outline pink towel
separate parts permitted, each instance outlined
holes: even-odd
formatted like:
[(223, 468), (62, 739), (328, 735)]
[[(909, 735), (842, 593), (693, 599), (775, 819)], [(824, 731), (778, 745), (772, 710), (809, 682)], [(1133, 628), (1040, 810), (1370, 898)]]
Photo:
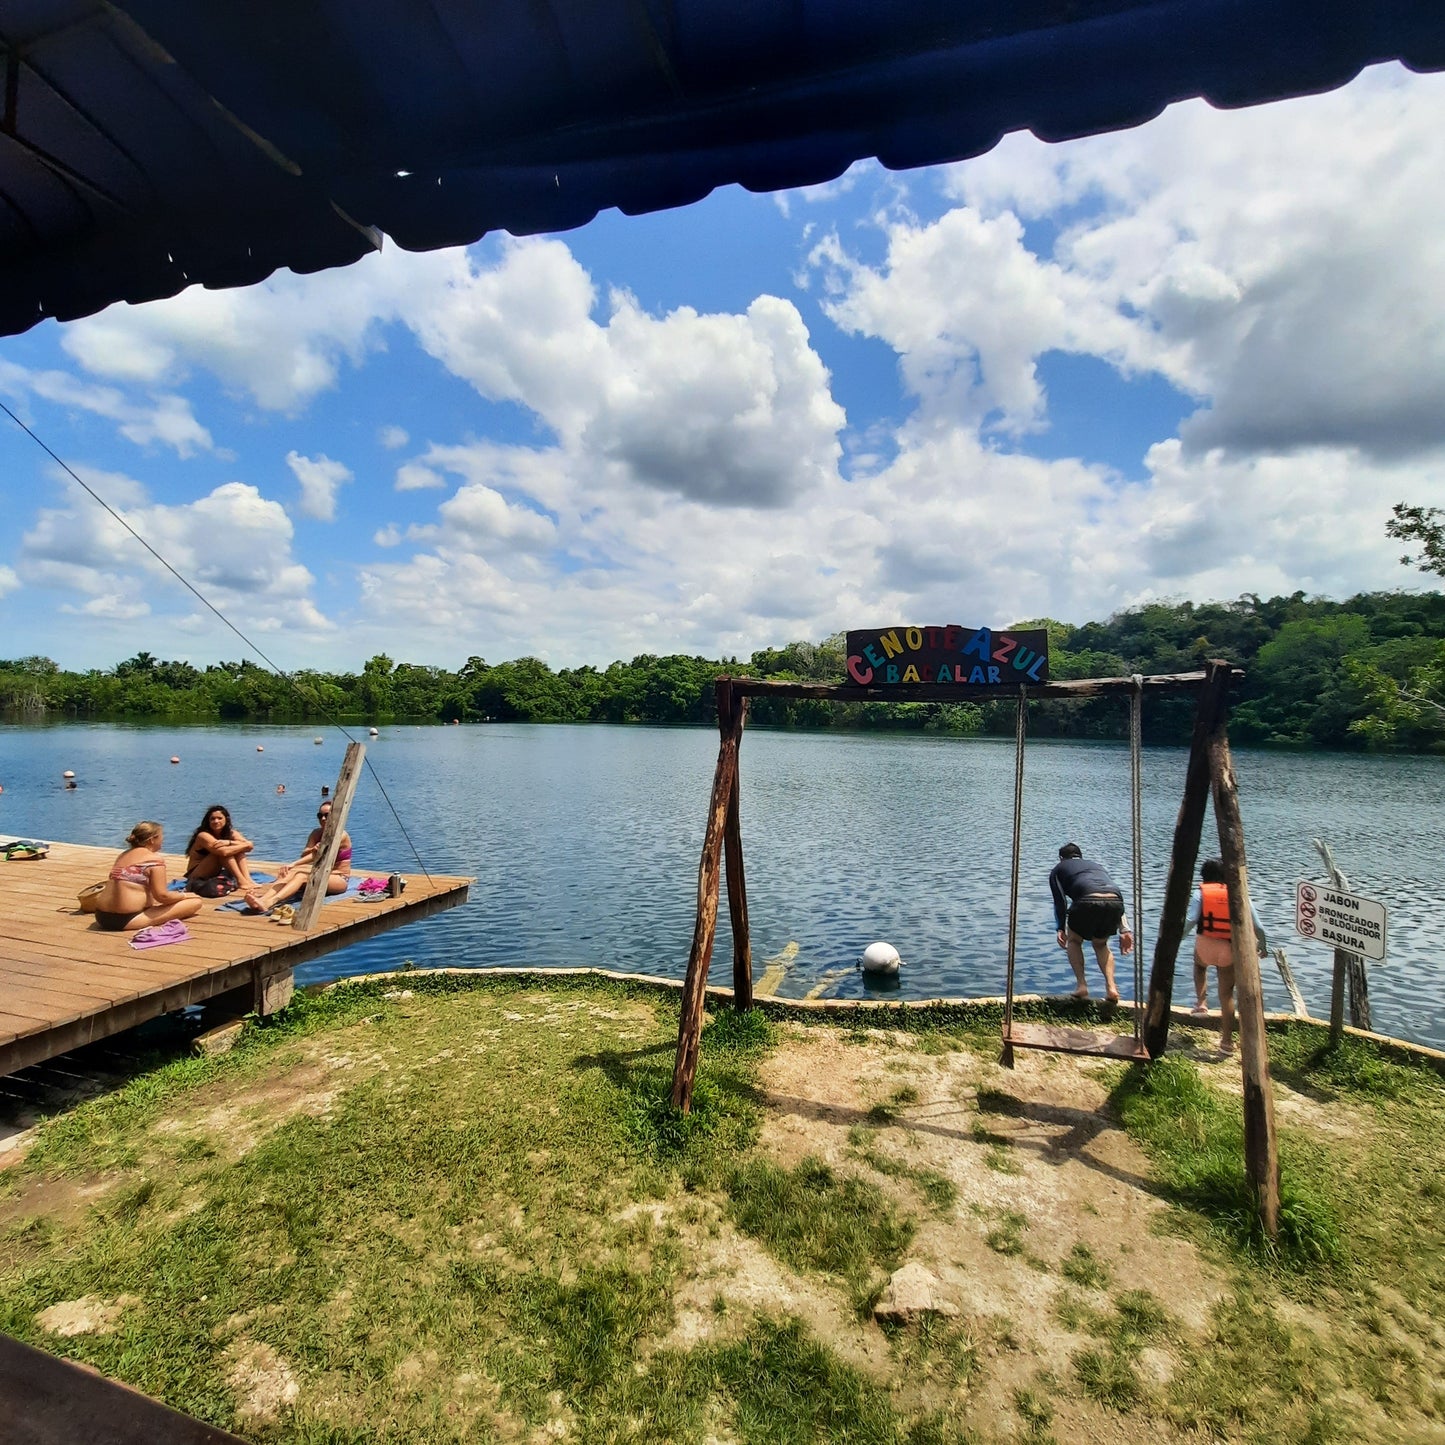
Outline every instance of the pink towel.
[(191, 935), (183, 919), (173, 919), (162, 924), (145, 927), (135, 933), (130, 940), (130, 946), (134, 949), (143, 950), (186, 941)]

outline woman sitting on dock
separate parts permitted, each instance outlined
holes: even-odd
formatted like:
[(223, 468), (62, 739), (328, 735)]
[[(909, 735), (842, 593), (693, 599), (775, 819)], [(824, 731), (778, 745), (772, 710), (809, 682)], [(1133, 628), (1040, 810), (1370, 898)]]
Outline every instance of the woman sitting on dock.
[(234, 827), (229, 810), (217, 803), (209, 808), (187, 844), (186, 852), (188, 863), (186, 877), (188, 891), (206, 897), (220, 897), (238, 889), (253, 890), (258, 886), (248, 871), (246, 857), (255, 846)]
[[(330, 800), (322, 800), (317, 813), (318, 827), (311, 831), (301, 857), (286, 867), (274, 883), (259, 889), (253, 888), (244, 894), (245, 901), (250, 909), (268, 913), (275, 905), (300, 893), (309, 885), (320, 850), (321, 840), (332, 805)], [(342, 832), (332, 869), (327, 880), (326, 892), (330, 895), (344, 893), (348, 887), (351, 873), (352, 843), (349, 833)]]
[(154, 821), (141, 821), (133, 828), (127, 839), (128, 848), (118, 856), (99, 895), (95, 916), (97, 927), (109, 931), (131, 931), (193, 916), (203, 907), (201, 897), (168, 895), (166, 863), (159, 853), (163, 840), (163, 827)]

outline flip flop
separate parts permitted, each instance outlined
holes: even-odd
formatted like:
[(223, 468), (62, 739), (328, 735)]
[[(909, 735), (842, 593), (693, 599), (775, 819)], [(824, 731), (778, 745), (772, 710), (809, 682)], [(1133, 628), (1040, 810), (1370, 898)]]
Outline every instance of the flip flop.
[(289, 925), (293, 922), (295, 915), (295, 909), (293, 905), (285, 904), (278, 904), (270, 912), (271, 921), (280, 924)]
[(17, 840), (4, 846), (6, 861), (21, 861), (42, 859), (48, 856), (49, 844), (30, 840)]

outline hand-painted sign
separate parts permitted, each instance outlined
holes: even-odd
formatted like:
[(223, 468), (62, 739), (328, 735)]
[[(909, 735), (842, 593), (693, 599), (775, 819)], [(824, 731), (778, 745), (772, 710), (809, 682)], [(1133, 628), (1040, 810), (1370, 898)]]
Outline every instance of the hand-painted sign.
[(903, 626), (846, 633), (847, 681), (864, 687), (928, 683), (1001, 687), (1043, 682), (1048, 680), (1048, 635), (1046, 630), (1000, 630), (949, 625), (916, 627)]

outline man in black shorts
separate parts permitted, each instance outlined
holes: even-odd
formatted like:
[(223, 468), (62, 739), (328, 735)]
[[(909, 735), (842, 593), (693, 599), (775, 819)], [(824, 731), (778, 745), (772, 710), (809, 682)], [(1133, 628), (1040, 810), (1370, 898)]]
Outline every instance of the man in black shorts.
[(1114, 970), (1115, 960), (1109, 944), (1110, 937), (1118, 932), (1123, 954), (1132, 953), (1134, 937), (1126, 917), (1123, 896), (1100, 864), (1083, 858), (1079, 845), (1069, 842), (1059, 849), (1059, 860), (1049, 877), (1056, 921), (1058, 946), (1065, 948), (1078, 985), (1073, 996), (1083, 999), (1089, 998), (1082, 942), (1089, 939), (1105, 981), (1107, 1001), (1117, 1002), (1119, 997)]

